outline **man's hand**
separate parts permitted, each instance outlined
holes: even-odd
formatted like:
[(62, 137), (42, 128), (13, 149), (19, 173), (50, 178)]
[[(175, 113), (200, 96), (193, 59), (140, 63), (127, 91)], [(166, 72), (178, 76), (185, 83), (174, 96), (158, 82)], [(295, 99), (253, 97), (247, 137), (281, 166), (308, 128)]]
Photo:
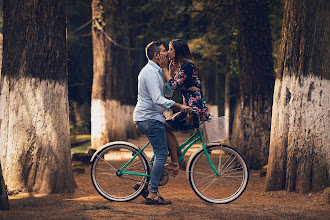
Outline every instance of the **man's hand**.
[(192, 108), (188, 106), (184, 105), (181, 106), (181, 111), (187, 113), (192, 113)]
[(172, 107), (178, 109), (179, 109), (183, 112), (190, 113), (192, 113), (192, 108), (190, 107), (179, 103), (175, 103)]

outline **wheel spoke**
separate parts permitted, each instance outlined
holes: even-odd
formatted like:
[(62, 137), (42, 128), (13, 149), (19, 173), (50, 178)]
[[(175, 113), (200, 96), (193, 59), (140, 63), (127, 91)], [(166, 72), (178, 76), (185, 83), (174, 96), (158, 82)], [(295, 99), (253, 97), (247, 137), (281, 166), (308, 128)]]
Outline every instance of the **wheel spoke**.
[(220, 175), (216, 175), (210, 168), (209, 161), (203, 149), (193, 156), (189, 172), (189, 181), (195, 193), (201, 198), (206, 201), (216, 203), (227, 203), (232, 201), (239, 197), (242, 194), (246, 187), (248, 179), (248, 170), (244, 160), (235, 150), (224, 145), (214, 146), (214, 145), (208, 147), (209, 156), (212, 162), (216, 167)]
[(196, 183), (201, 182), (202, 182), (207, 179), (214, 177), (214, 175), (207, 175), (209, 176), (205, 176), (196, 180)]
[[(134, 173), (141, 173), (149, 175), (150, 172), (147, 159), (142, 154), (138, 155), (132, 159), (134, 154), (135, 156), (138, 150), (128, 145), (122, 144), (115, 144), (109, 146), (101, 151), (93, 161), (91, 171), (93, 184), (98, 193), (108, 200), (117, 201), (128, 201), (137, 197), (144, 186), (149, 181), (149, 177), (123, 173), (118, 173), (118, 170), (121, 170)], [(128, 160), (131, 163), (127, 164)], [(139, 183), (141, 185), (135, 185)]]
[(117, 169), (115, 168), (109, 163), (101, 157), (98, 155), (96, 156), (103, 161), (112, 168), (112, 169), (117, 171)]
[[(210, 182), (210, 183), (205, 185), (206, 187), (201, 191), (204, 192), (206, 189), (209, 188), (217, 179), (215, 178), (215, 179), (213, 179), (213, 181)], [(206, 185), (207, 185), (207, 186)]]
[[(226, 167), (221, 170), (224, 170), (228, 169), (228, 168), (235, 159), (236, 158), (231, 155), (231, 156), (229, 157), (233, 159), (228, 163)], [(227, 162), (229, 160), (228, 158)]]
[[(223, 173), (225, 173), (231, 171), (237, 170), (241, 170), (242, 169), (241, 166), (239, 165), (236, 163), (239, 161), (235, 162), (232, 166), (230, 165), (229, 165), (224, 169), (220, 172)], [(236, 167), (236, 166), (237, 165), (241, 167), (234, 168)]]

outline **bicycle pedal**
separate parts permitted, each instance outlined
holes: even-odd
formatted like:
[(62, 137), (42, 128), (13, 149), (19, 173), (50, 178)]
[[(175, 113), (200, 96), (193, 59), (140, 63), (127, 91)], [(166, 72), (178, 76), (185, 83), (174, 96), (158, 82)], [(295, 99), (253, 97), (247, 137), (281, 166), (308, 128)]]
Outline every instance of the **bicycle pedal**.
[[(140, 193), (140, 195), (141, 195), (146, 199), (149, 193), (148, 189), (146, 188), (148, 187), (144, 187)], [(132, 187), (136, 190), (138, 190), (140, 188), (140, 184), (138, 183), (134, 186)]]
[(159, 186), (162, 186), (166, 185), (169, 180), (169, 176), (167, 172), (164, 170), (162, 174), (161, 178), (159, 182)]

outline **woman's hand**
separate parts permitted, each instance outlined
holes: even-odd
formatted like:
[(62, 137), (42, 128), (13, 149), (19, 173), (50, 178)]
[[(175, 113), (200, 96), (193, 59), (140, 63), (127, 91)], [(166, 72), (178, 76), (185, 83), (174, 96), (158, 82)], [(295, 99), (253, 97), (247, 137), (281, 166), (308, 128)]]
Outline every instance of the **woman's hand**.
[(159, 66), (163, 69), (167, 69), (168, 65), (168, 56), (161, 54), (159, 60)]
[(172, 60), (171, 59), (169, 67), (172, 77), (174, 76), (176, 71), (178, 68), (178, 64), (174, 62), (176, 61)]

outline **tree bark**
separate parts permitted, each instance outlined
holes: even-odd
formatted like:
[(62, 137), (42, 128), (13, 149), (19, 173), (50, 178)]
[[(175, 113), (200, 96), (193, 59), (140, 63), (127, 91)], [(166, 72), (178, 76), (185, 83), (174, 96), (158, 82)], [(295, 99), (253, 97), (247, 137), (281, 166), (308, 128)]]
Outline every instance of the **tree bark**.
[[(7, 210), (9, 209), (9, 205), (7, 191), (6, 185), (3, 178), (1, 164), (1, 158), (0, 160), (0, 210)], [(1, 76), (2, 58), (2, 54), (3, 40), (3, 36), (0, 32), (0, 46), (1, 44), (0, 53), (0, 79), (1, 81)], [(1, 130), (2, 118), (1, 120), (0, 118), (0, 132)]]
[(225, 104), (224, 108), (225, 122), (226, 134), (226, 138), (225, 142), (228, 146), (230, 143), (230, 59), (229, 61), (230, 57), (229, 48), (227, 52), (226, 62), (226, 66), (225, 83)]
[(66, 15), (66, 0), (40, 2), (36, 0), (16, 1), (3, 0), (4, 11), (4, 29), (3, 62), (0, 86), (0, 120), (2, 121), (0, 131), (0, 155), (3, 168), (3, 175), (8, 187), (24, 191), (43, 193), (54, 193), (73, 192), (76, 186), (73, 177), (70, 153), (69, 118), (67, 78)]
[[(9, 208), (8, 196), (7, 191), (6, 185), (3, 178), (1, 164), (1, 160), (0, 162), (0, 210), (8, 210)], [(1, 120), (0, 122), (0, 128), (1, 126)]]
[[(94, 76), (93, 80), (92, 101), (92, 148), (96, 149), (109, 142), (115, 140), (126, 140), (137, 135), (137, 133), (132, 118), (132, 114), (134, 109), (134, 105), (136, 101), (135, 90), (136, 86), (134, 85), (136, 77), (132, 77), (130, 66), (129, 39), (126, 8), (126, 1), (121, 1), (105, 0), (107, 1), (94, 0), (92, 4), (93, 12), (93, 18), (98, 20), (99, 26), (94, 23), (92, 28), (93, 40)], [(102, 33), (101, 28), (104, 30), (108, 37)]]
[(285, 8), (277, 75), (275, 84), (272, 123), (270, 145), (269, 165), (266, 180), (266, 191), (285, 189), (302, 193), (313, 191), (320, 191), (330, 185), (329, 171), (330, 167), (330, 118), (329, 114), (330, 102), (329, 43), (329, 33), (330, 29), (329, 16), (330, 3), (326, 0), (306, 0), (298, 1), (290, 0), (285, 2)]
[(108, 120), (110, 136), (110, 140), (127, 140), (127, 139), (135, 136), (137, 132), (134, 125), (132, 116), (136, 101), (135, 90), (137, 82), (132, 80), (134, 79), (131, 68), (129, 44), (129, 37), (127, 15), (127, 0), (118, 1), (114, 0), (106, 0), (106, 32), (117, 44), (106, 40), (106, 65), (108, 90), (106, 91), (107, 97), (107, 114), (110, 116)]
[(205, 86), (205, 98), (208, 104), (211, 105), (218, 105), (218, 87), (217, 89), (218, 81), (218, 72), (217, 65), (215, 61), (211, 59), (208, 59), (208, 64), (206, 81)]
[(92, 26), (93, 55), (93, 82), (92, 89), (91, 112), (91, 138), (92, 148), (96, 149), (100, 147), (109, 142), (110, 135), (107, 126), (107, 118), (106, 87), (106, 66), (105, 37), (102, 31), (105, 27), (104, 14), (104, 0), (92, 0), (92, 15), (94, 20)]
[(274, 80), (271, 40), (270, 28), (268, 14), (268, 9), (265, 1), (259, 0), (248, 0), (250, 1), (236, 0), (236, 10), (239, 33), (239, 49), (240, 71), (240, 96), (237, 107), (233, 126), (232, 143), (244, 156), (248, 164), (250, 169), (258, 169), (267, 164), (270, 134), (271, 111)]

